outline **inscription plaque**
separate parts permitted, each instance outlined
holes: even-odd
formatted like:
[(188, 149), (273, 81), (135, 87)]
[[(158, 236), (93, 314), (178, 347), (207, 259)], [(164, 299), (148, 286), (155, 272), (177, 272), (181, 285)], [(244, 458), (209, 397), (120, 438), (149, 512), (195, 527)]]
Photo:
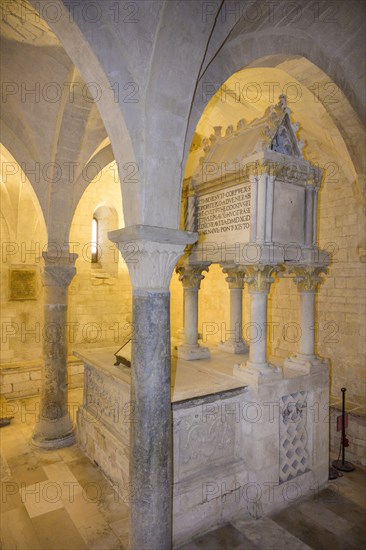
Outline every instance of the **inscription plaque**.
[(237, 241), (244, 242), (249, 242), (250, 238), (251, 212), (251, 187), (250, 183), (244, 183), (198, 196), (197, 204), (197, 212), (198, 232), (200, 236), (200, 242), (207, 240), (228, 242), (233, 243)]
[(37, 269), (10, 269), (10, 300), (37, 300), (37, 281), (36, 277)]

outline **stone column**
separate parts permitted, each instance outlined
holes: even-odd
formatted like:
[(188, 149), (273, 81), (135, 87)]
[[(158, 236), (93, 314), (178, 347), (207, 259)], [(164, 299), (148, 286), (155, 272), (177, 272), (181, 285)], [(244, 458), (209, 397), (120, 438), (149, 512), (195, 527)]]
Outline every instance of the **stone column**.
[(194, 360), (208, 358), (211, 356), (208, 348), (199, 345), (198, 340), (198, 294), (201, 280), (204, 278), (203, 271), (208, 271), (209, 264), (191, 265), (186, 264), (177, 268), (177, 272), (179, 275), (179, 280), (182, 282), (184, 290), (184, 335), (185, 339), (183, 344), (177, 347), (177, 356), (186, 360)]
[(276, 368), (268, 363), (267, 354), (267, 304), (270, 287), (274, 279), (270, 276), (280, 270), (279, 266), (271, 265), (255, 265), (251, 266), (246, 266), (247, 279), (246, 280), (249, 286), (250, 299), (251, 303), (250, 308), (250, 329), (249, 358), (246, 365), (234, 366), (234, 375), (239, 376), (244, 379), (249, 383), (258, 384), (277, 379), (282, 377), (281, 369)]
[(76, 272), (74, 265), (77, 255), (64, 251), (61, 257), (48, 253), (43, 252), (44, 266), (42, 277), (44, 293), (43, 367), (42, 382), (42, 390), (40, 404), (40, 413), (34, 429), (32, 441), (34, 445), (48, 449), (65, 447), (75, 443), (75, 437), (74, 430), (68, 410), (68, 382), (67, 359), (67, 321), (68, 287)]
[(242, 333), (242, 297), (245, 278), (245, 271), (235, 268), (224, 268), (223, 272), (227, 274), (226, 280), (228, 283), (230, 291), (230, 325), (229, 338), (225, 341), (220, 341), (219, 348), (229, 353), (238, 354), (243, 354), (248, 352), (248, 344), (243, 340)]
[(315, 352), (315, 304), (316, 292), (321, 281), (320, 273), (326, 271), (326, 266), (297, 266), (290, 269), (290, 272), (295, 273), (294, 281), (298, 288), (300, 295), (300, 305), (299, 350), (297, 354), (290, 358), (286, 359), (285, 366), (291, 368), (297, 367), (311, 369), (327, 363), (327, 361), (318, 357)]
[(172, 540), (172, 432), (170, 351), (170, 299), (169, 286), (172, 273), (177, 261), (183, 254), (185, 245), (197, 241), (197, 234), (162, 228), (143, 226), (128, 227), (109, 233), (109, 238), (115, 243), (126, 260), (130, 275), (133, 289), (133, 325), (131, 379), (131, 403), (133, 414), (130, 435), (130, 448), (129, 479), (131, 486), (129, 544), (130, 550), (158, 549), (166, 550), (171, 548)]

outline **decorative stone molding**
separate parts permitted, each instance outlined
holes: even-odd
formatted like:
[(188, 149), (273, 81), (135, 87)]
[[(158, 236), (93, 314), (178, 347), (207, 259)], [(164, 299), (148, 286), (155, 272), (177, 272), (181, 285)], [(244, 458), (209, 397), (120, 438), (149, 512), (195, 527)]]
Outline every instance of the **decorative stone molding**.
[(77, 254), (73, 253), (64, 252), (61, 257), (49, 255), (47, 252), (43, 252), (42, 255), (45, 261), (45, 265), (42, 271), (42, 282), (43, 286), (53, 286), (67, 288), (71, 282), (76, 273), (75, 262), (78, 256)]
[(182, 282), (183, 288), (199, 289), (201, 281), (204, 279), (204, 275), (202, 275), (203, 270), (204, 271), (208, 272), (209, 268), (207, 264), (196, 266), (191, 265), (185, 266), (180, 266), (176, 268), (176, 272), (177, 272), (179, 276), (179, 280)]
[(238, 268), (223, 268), (223, 273), (229, 275), (225, 279), (228, 284), (229, 289), (243, 289), (244, 285), (246, 281), (246, 270)]
[(275, 281), (271, 276), (271, 275), (280, 271), (281, 267), (277, 265), (255, 265), (251, 266), (245, 266), (245, 270), (247, 274), (246, 282), (248, 283), (249, 287), (249, 292), (264, 292), (268, 293), (270, 289), (270, 285)]
[(133, 289), (166, 292), (168, 291), (173, 270), (178, 260), (183, 254), (186, 245), (195, 243), (199, 235), (192, 232), (185, 232), (173, 229), (140, 225), (136, 225), (108, 233), (110, 240), (114, 242), (125, 260), (129, 271)]
[(186, 199), (185, 206), (184, 218), (185, 230), (188, 231), (195, 232), (197, 224), (196, 213), (196, 198), (195, 193), (191, 191), (188, 195)]
[(295, 266), (288, 269), (289, 273), (295, 274), (294, 281), (298, 288), (299, 292), (316, 292), (318, 285), (322, 282), (322, 278), (319, 276), (321, 272), (326, 273), (326, 266)]

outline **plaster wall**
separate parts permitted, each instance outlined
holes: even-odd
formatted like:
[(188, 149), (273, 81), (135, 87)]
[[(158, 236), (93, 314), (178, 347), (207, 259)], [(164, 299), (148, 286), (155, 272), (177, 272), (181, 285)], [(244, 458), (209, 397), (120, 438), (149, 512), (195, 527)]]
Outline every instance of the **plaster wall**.
[[(76, 262), (77, 273), (69, 287), (69, 321), (73, 330), (69, 335), (69, 345), (83, 345), (96, 347), (114, 343), (118, 349), (120, 341), (130, 329), (131, 317), (131, 287), (127, 267), (117, 249), (107, 236), (107, 232), (124, 226), (120, 185), (113, 163), (105, 168), (89, 185), (75, 211), (69, 239), (79, 256)], [(94, 214), (98, 218), (99, 234), (98, 263), (91, 263), (91, 227)]]

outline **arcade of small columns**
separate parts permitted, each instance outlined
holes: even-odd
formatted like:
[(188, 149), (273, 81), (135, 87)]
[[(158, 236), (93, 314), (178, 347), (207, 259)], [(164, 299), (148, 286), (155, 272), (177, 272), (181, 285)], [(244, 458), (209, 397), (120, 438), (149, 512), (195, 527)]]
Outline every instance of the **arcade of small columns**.
[[(234, 265), (228, 266), (222, 265), (230, 291), (230, 324), (229, 337), (226, 341), (219, 344), (220, 349), (233, 354), (243, 354), (249, 350), (249, 359), (246, 366), (258, 369), (262, 372), (271, 371), (267, 358), (267, 304), (270, 287), (274, 280), (272, 275), (281, 271), (281, 265)], [(300, 335), (299, 350), (295, 357), (288, 360), (285, 364), (292, 365), (316, 365), (319, 361), (315, 353), (315, 297), (318, 286), (321, 281), (319, 274), (325, 271), (325, 267), (320, 265), (292, 265), (286, 268), (287, 273), (291, 274), (300, 294)], [(203, 272), (209, 270), (209, 263), (179, 266), (177, 270), (184, 289), (184, 343), (178, 347), (178, 355), (188, 360), (209, 357), (209, 351), (198, 344), (198, 295), (201, 281), (204, 277)], [(250, 303), (250, 345), (242, 338), (242, 295), (245, 282), (249, 285)]]
[[(133, 323), (135, 334), (132, 344), (131, 401), (135, 403), (134, 420), (131, 424), (130, 443), (130, 482), (136, 495), (130, 504), (130, 549), (148, 547), (171, 548), (172, 502), (172, 454), (170, 376), (171, 349), (170, 344), (170, 299), (169, 286), (172, 274), (187, 245), (193, 244), (197, 238), (197, 233), (145, 226), (131, 226), (108, 234), (126, 260), (133, 288)], [(45, 326), (54, 328), (58, 336), (44, 343), (44, 376), (39, 418), (33, 436), (33, 443), (40, 447), (52, 449), (70, 445), (75, 441), (75, 435), (68, 409), (67, 382), (67, 343), (66, 332), (68, 287), (76, 271), (74, 266), (77, 255), (64, 250), (61, 256), (43, 253), (45, 263), (43, 273)], [(241, 335), (242, 319), (242, 295), (244, 282), (250, 286), (252, 331), (248, 366), (258, 371), (258, 376), (274, 370), (267, 363), (266, 337), (257, 338), (258, 327), (266, 334), (267, 300), (273, 274), (281, 269), (279, 265), (224, 266), (231, 295), (231, 337), (222, 348), (235, 353), (244, 351), (248, 348)], [(317, 361), (314, 344), (315, 294), (320, 280), (319, 273), (325, 269), (321, 266), (291, 266), (301, 297), (301, 339), (298, 353), (294, 360), (310, 368)], [(208, 264), (189, 265), (182, 259), (183, 264), (177, 267), (185, 292), (185, 340), (182, 349), (192, 357), (207, 356), (209, 352), (198, 345), (198, 293), (203, 272), (208, 270)], [(136, 251), (132, 262), (130, 251), (132, 241)]]

